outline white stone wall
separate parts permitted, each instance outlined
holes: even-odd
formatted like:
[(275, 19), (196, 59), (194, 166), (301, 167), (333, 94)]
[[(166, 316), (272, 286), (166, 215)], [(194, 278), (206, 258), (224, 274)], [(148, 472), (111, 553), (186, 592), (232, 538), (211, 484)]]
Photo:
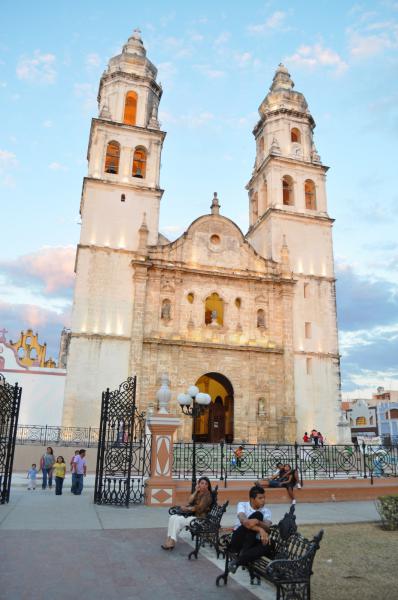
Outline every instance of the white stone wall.
[(65, 400), (63, 410), (62, 425), (67, 426), (98, 427), (100, 419), (101, 399), (102, 392), (108, 387), (112, 390), (117, 388), (130, 375), (129, 364), (130, 343), (128, 339), (124, 340), (102, 335), (93, 335), (81, 337), (75, 334), (71, 337), (70, 351), (68, 362), (68, 376), (65, 388)]

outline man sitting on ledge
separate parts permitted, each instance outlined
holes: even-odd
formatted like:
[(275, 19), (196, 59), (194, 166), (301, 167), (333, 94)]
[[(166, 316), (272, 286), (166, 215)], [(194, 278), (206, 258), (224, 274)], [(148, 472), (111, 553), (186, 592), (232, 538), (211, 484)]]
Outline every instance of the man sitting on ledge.
[(239, 566), (244, 566), (262, 556), (270, 556), (271, 549), (268, 543), (268, 534), (270, 530), (271, 522), (271, 513), (269, 509), (265, 507), (265, 491), (261, 486), (255, 485), (249, 490), (249, 502), (239, 502), (237, 508), (237, 519), (232, 536), (230, 547), (230, 551), (234, 553), (238, 553), (238, 558), (229, 563), (229, 571), (235, 573)]

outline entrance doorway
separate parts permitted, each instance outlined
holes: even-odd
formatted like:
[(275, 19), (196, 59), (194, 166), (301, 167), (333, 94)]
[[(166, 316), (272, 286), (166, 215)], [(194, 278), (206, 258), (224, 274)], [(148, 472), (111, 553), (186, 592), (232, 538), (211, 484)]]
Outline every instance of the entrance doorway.
[(233, 428), (234, 394), (232, 384), (223, 374), (212, 372), (202, 376), (197, 380), (196, 385), (201, 392), (208, 393), (211, 397), (212, 401), (201, 416), (194, 420), (194, 433), (197, 441), (213, 443), (218, 443), (224, 440), (231, 443), (234, 435)]

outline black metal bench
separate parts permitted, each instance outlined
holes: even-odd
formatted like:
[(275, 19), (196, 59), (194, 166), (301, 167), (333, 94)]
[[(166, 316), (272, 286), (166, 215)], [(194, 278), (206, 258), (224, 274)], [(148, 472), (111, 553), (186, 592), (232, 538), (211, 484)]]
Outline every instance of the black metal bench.
[[(310, 600), (310, 582), (313, 562), (323, 536), (323, 529), (311, 540), (304, 538), (297, 530), (294, 513), (294, 506), (292, 506), (289, 513), (276, 525), (271, 526), (269, 541), (271, 548), (271, 558), (263, 557), (251, 563), (246, 567), (249, 573), (251, 584), (259, 584), (262, 578), (276, 585), (277, 590), (277, 600), (287, 600), (291, 598), (295, 600)], [(222, 580), (226, 586), (229, 572), (229, 564), (231, 560), (235, 560), (239, 557), (229, 549), (232, 533), (221, 536), (219, 543), (219, 551), (225, 554), (225, 566), (224, 573), (217, 577), (215, 585), (219, 586)]]
[(196, 560), (201, 546), (208, 545), (215, 548), (218, 558), (220, 553), (219, 542), (219, 535), (222, 517), (226, 511), (229, 503), (227, 500), (223, 505), (214, 504), (208, 514), (205, 518), (194, 518), (186, 528), (191, 534), (192, 538), (195, 542), (195, 549), (189, 553), (188, 558), (190, 560), (194, 555)]

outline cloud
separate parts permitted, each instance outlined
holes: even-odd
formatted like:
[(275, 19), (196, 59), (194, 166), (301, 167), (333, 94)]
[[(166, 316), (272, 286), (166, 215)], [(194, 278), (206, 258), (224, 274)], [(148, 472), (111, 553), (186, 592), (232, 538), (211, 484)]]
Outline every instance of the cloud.
[(382, 279), (372, 280), (357, 275), (351, 266), (336, 264), (337, 286), (336, 284), (339, 327), (344, 331), (367, 330), (377, 326), (392, 324), (398, 321), (398, 286), (391, 282)]
[(8, 261), (0, 261), (0, 271), (8, 281), (21, 287), (30, 289), (32, 288), (46, 296), (56, 296), (71, 297), (74, 279), (74, 270), (75, 250), (74, 246), (68, 246), (66, 247), (46, 247), (36, 252), (22, 256), (14, 260)]
[(40, 50), (36, 50), (31, 58), (24, 56), (19, 59), (16, 70), (17, 77), (22, 80), (38, 83), (45, 83), (52, 84), (55, 82), (57, 74), (55, 68), (56, 58), (54, 54), (48, 53), (45, 54), (40, 52)]
[(168, 62), (164, 62), (160, 63), (157, 65), (159, 76), (159, 81), (165, 82), (169, 82), (169, 84), (177, 73), (177, 69), (175, 65), (171, 62), (170, 61)]
[(223, 78), (226, 74), (225, 70), (216, 69), (210, 66), (211, 65), (202, 64), (198, 64), (193, 67), (205, 76), (211, 79), (218, 79)]
[(235, 53), (234, 58), (237, 65), (240, 68), (257, 67), (261, 65), (261, 61), (258, 59), (254, 58), (252, 54), (250, 52), (246, 51), (246, 52), (239, 53)]
[(224, 31), (219, 34), (214, 41), (214, 46), (219, 47), (217, 46), (221, 46), (227, 43), (229, 40), (231, 36), (230, 32)]
[(81, 100), (82, 104), (82, 108), (86, 111), (93, 111), (97, 109), (97, 97), (96, 90), (92, 83), (78, 83), (74, 85), (74, 92), (75, 96)]
[(51, 128), (53, 126), (53, 122), (49, 119), (44, 121), (43, 120), (42, 126), (46, 128)]
[(167, 233), (174, 233), (178, 232), (183, 231), (183, 227), (181, 225), (177, 225), (176, 224), (172, 225), (166, 225), (162, 227), (161, 226), (161, 230)]
[(358, 24), (346, 30), (351, 57), (358, 60), (367, 59), (378, 55), (386, 51), (398, 48), (398, 24), (396, 20), (375, 21), (375, 15), (372, 15), (371, 22), (366, 24), (369, 19), (361, 18)]
[(60, 164), (62, 163), (56, 162), (51, 162), (48, 167), (50, 170), (59, 171), (65, 171), (69, 170), (67, 166)]
[(100, 57), (97, 53), (93, 52), (95, 53), (90, 53), (86, 56), (85, 63), (88, 68), (96, 68), (100, 66), (101, 64), (101, 59)]
[(337, 284), (337, 299), (340, 347), (343, 389), (359, 395), (362, 388), (375, 387), (379, 385), (389, 386), (388, 380), (398, 379), (398, 286), (392, 282), (380, 279), (371, 279), (367, 277), (357, 275), (351, 265), (336, 264)]
[(6, 338), (15, 342), (19, 337), (21, 331), (30, 328), (39, 333), (39, 343), (47, 342), (47, 358), (52, 357), (56, 359), (58, 354), (60, 335), (63, 327), (69, 327), (71, 319), (71, 306), (66, 307), (65, 309), (59, 312), (46, 309), (38, 305), (30, 304), (19, 304), (3, 302), (0, 301), (0, 321), (7, 331)]
[(15, 187), (15, 182), (10, 172), (13, 169), (17, 167), (18, 163), (16, 156), (14, 153), (7, 150), (0, 149), (0, 186), (8, 188), (11, 188)]
[(347, 71), (348, 65), (337, 52), (329, 48), (324, 47), (322, 43), (318, 43), (313, 45), (301, 45), (293, 55), (285, 57), (284, 61), (286, 64), (301, 68), (312, 70), (319, 68), (327, 68), (332, 70), (337, 76)]
[(176, 116), (171, 113), (167, 111), (160, 111), (159, 114), (160, 120), (165, 123), (176, 125), (180, 125), (187, 126), (191, 128), (195, 128), (203, 126), (207, 124), (215, 119), (215, 115), (207, 111), (202, 111), (196, 114), (188, 114)]
[(265, 22), (260, 24), (250, 25), (247, 28), (248, 32), (252, 34), (259, 34), (266, 33), (274, 31), (286, 31), (290, 28), (285, 25), (285, 23), (288, 13), (283, 11), (278, 10), (273, 13)]

